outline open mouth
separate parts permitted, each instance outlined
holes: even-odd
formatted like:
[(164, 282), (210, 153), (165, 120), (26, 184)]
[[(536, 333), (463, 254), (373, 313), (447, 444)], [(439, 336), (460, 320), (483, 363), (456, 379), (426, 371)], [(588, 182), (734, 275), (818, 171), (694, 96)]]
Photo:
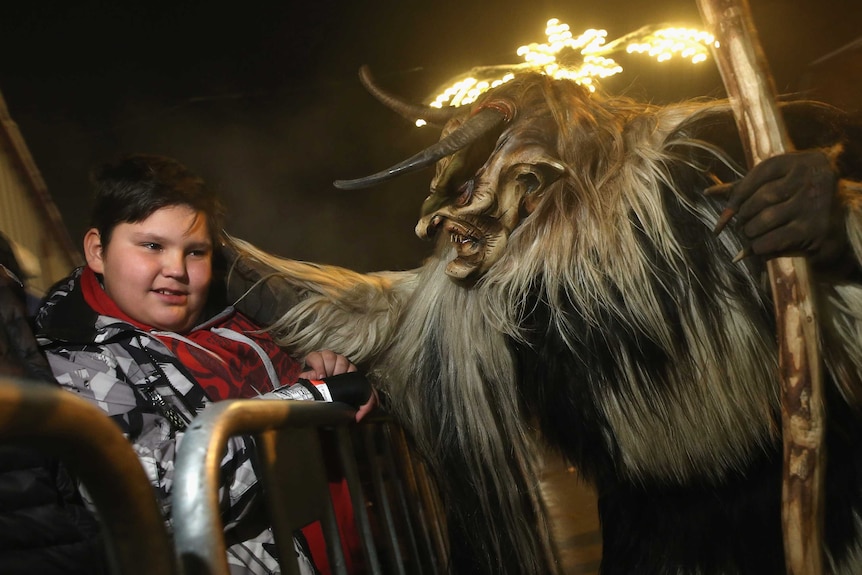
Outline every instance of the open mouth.
[(477, 231), (457, 222), (450, 221), (447, 222), (445, 230), (457, 252), (459, 257), (464, 258), (469, 258), (474, 257), (484, 248), (484, 242), (481, 236)]
[(164, 288), (151, 290), (164, 302), (170, 304), (185, 303), (187, 296), (186, 292)]
[(449, 214), (439, 212), (422, 218), (417, 225), (416, 232), (420, 238), (429, 239), (436, 236), (441, 241), (446, 240), (454, 248), (455, 256), (447, 265), (446, 274), (455, 279), (464, 279), (482, 272), (489, 259), (489, 254), (495, 237), (500, 234), (495, 233), (497, 223), (493, 220), (485, 221), (486, 218), (472, 218), (473, 221), (453, 217)]
[(463, 222), (447, 219), (443, 229), (448, 236), (450, 242), (455, 249), (456, 257), (447, 264), (446, 273), (452, 278), (463, 279), (474, 273), (481, 265), (485, 258), (486, 248), (485, 235), (477, 229)]

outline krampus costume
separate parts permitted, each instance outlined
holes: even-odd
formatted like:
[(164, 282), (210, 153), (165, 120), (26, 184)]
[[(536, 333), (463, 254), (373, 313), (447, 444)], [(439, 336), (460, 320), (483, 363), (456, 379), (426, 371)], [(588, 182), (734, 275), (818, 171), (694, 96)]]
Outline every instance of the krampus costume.
[[(799, 179), (792, 197), (780, 197), (789, 184), (760, 169), (771, 204), (743, 203), (735, 220), (719, 235), (713, 231), (726, 202), (703, 190), (742, 177), (742, 150), (728, 103), (698, 101), (660, 107), (591, 93), (572, 82), (525, 74), (487, 93), (471, 107), (429, 113), (379, 95), (402, 113), (446, 122), (442, 141), (412, 159), (371, 177), (336, 184), (347, 188), (362, 187), (435, 162), (436, 171), (416, 232), (437, 242), (436, 253), (417, 271), (368, 274), (274, 258), (237, 240), (238, 269), (276, 270), (299, 299), (273, 327), (283, 343), (304, 351), (328, 346), (368, 366), (392, 412), (409, 431), (436, 478), (446, 510), (453, 573), (542, 574), (555, 572), (536, 472), (537, 440), (557, 449), (594, 483), (598, 492), (604, 551), (602, 574), (759, 575), (784, 573), (781, 528), (781, 428), (774, 314), (760, 254), (791, 249), (812, 256), (817, 284), (828, 414), (825, 546), (829, 573), (862, 573), (862, 395), (862, 287), (854, 281), (862, 248), (861, 198), (850, 182), (805, 206), (809, 180)], [(797, 149), (825, 149), (802, 157), (854, 181), (862, 177), (857, 133), (836, 110), (811, 102), (781, 106)], [(771, 244), (753, 210), (772, 216), (796, 244)], [(805, 219), (839, 219), (836, 225), (806, 228)], [(755, 255), (735, 262), (734, 255), (753, 247)]]

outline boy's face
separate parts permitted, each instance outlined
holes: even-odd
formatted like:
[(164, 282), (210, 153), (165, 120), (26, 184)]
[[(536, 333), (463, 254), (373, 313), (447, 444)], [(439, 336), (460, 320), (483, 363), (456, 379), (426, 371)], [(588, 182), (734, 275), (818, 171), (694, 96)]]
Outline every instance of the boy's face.
[(122, 311), (134, 320), (157, 329), (182, 333), (194, 327), (203, 309), (212, 276), (212, 245), (205, 217), (185, 204), (158, 209), (143, 221), (135, 223), (120, 223), (113, 229), (108, 246), (102, 244), (99, 232), (93, 228), (85, 235), (84, 246), (87, 262), (94, 271), (103, 275), (105, 290)]

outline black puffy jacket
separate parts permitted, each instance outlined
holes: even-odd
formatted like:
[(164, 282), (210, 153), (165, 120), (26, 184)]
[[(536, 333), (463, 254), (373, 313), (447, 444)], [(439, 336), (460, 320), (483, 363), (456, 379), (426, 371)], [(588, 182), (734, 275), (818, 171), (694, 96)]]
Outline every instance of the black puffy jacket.
[[(0, 443), (0, 572), (4, 575), (99, 574), (107, 571), (96, 519), (83, 505), (75, 482), (63, 466), (54, 458), (29, 448)], [(49, 366), (39, 350), (24, 308), (23, 290), (15, 277), (7, 272), (7, 268), (0, 266), (0, 375), (26, 378), (35, 385), (55, 385)]]

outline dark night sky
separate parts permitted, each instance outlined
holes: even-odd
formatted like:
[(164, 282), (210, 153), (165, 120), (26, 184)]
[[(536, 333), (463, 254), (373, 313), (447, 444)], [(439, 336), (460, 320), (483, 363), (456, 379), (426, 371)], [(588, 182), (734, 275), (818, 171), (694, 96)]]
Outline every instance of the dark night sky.
[[(647, 24), (666, 22), (699, 26), (695, 0), (556, 2), (550, 0), (475, 2), (469, 0), (338, 2), (332, 0), (228, 3), (159, 0), (148, 2), (22, 2), (5, 6), (0, 27), (0, 87), (76, 243), (84, 232), (88, 201), (87, 172), (94, 165), (119, 153), (146, 152), (175, 156), (217, 186), (231, 211), (229, 231), (266, 249), (285, 256), (347, 266), (361, 271), (415, 267), (429, 248), (413, 236), (413, 226), (431, 176), (425, 171), (368, 191), (346, 192), (333, 189), (331, 180), (366, 175), (401, 160), (438, 138), (435, 130), (415, 128), (374, 101), (361, 87), (355, 74), (362, 64), (369, 64), (382, 85), (417, 102), (450, 77), (478, 65), (515, 63), (517, 46), (542, 39), (545, 22), (553, 16), (569, 24), (576, 35), (588, 27), (607, 28), (611, 39)], [(809, 63), (859, 38), (862, 18), (857, 0), (749, 0), (779, 92), (795, 92), (804, 86)], [(661, 102), (693, 96), (722, 96), (721, 84), (712, 62), (696, 67), (633, 62), (618, 58), (626, 70), (604, 86)]]

